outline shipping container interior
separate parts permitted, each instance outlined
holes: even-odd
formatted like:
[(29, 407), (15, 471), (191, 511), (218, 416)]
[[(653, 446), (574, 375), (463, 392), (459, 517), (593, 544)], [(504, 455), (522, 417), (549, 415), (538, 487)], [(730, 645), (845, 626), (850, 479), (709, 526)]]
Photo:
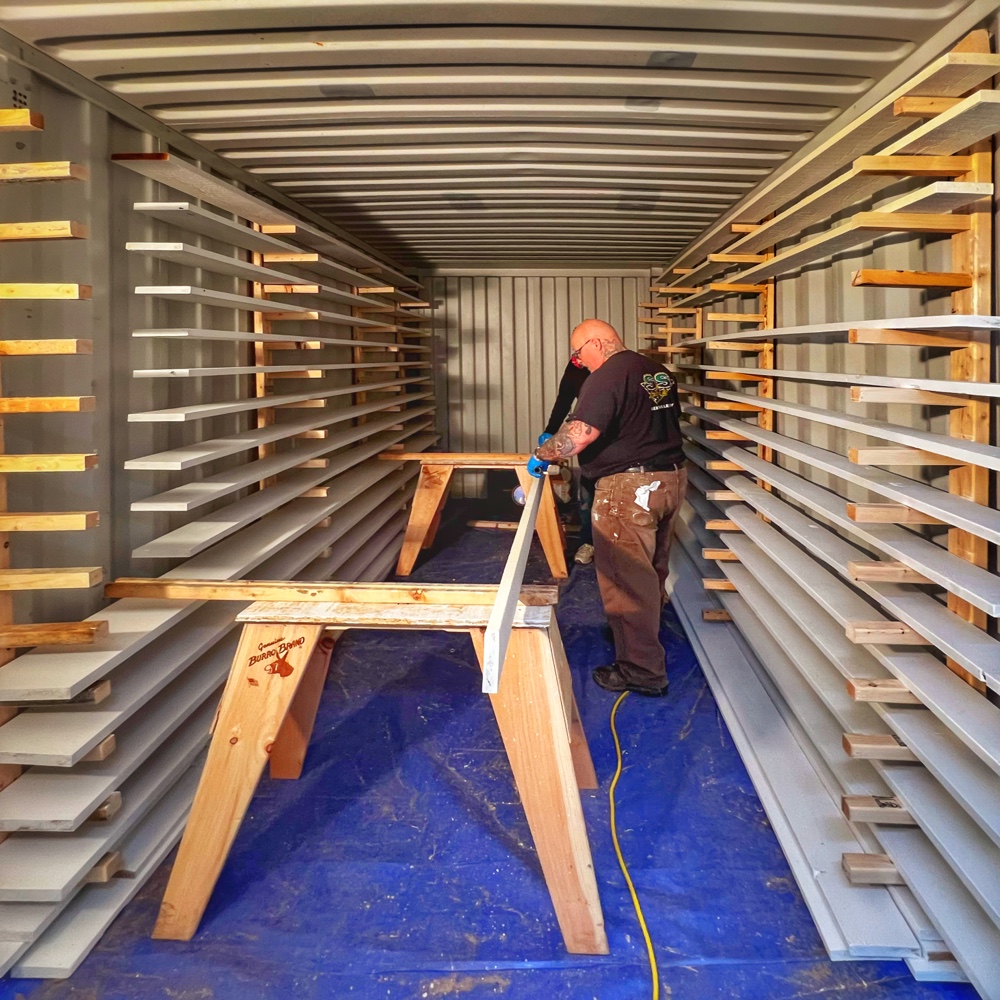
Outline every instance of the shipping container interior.
[[(691, 998), (1000, 998), (1000, 633), (996, 137), (1000, 130), (998, 0), (515, 0), (389, 0), (11, 0), (0, 16), (0, 1000), (317, 997)], [(689, 488), (676, 528), (661, 634), (672, 686), (666, 699), (614, 698), (590, 678), (615, 656), (592, 563), (577, 563), (577, 494), (537, 482), (522, 508), (513, 497), (569, 362), (571, 330), (586, 318), (602, 319), (679, 384)]]

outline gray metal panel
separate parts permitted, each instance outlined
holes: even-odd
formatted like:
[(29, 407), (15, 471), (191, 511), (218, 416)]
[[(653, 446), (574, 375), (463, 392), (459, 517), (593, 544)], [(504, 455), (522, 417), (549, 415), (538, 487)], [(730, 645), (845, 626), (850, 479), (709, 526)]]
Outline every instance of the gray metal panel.
[[(443, 274), (428, 279), (427, 293), (434, 307), (430, 314), (435, 355), (439, 365), (436, 385), (442, 446), (448, 450), (513, 452), (529, 450), (546, 423), (568, 358), (570, 331), (578, 322), (593, 315), (614, 324), (630, 348), (638, 346), (637, 304), (648, 294), (648, 273), (602, 275), (590, 271), (550, 273), (506, 272), (499, 274)], [(475, 478), (466, 475), (466, 484), (472, 486)]]

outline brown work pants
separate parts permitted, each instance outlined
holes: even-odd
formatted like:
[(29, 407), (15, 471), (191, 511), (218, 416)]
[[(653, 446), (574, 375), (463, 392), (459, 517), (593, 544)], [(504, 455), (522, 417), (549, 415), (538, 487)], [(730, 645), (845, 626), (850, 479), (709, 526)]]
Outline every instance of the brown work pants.
[(666, 680), (665, 652), (659, 640), (660, 617), (665, 598), (664, 585), (669, 572), (668, 563), (674, 523), (686, 491), (687, 475), (685, 468), (676, 471), (615, 474), (598, 480), (592, 510), (596, 571), (607, 620), (613, 632), (618, 669), (628, 681), (643, 686), (662, 687)]

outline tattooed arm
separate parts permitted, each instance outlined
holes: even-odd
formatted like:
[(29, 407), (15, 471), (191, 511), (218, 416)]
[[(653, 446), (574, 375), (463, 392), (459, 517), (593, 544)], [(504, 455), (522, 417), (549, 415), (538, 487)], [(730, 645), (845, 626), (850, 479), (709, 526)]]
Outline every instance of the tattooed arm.
[(580, 452), (600, 436), (600, 430), (582, 421), (576, 420), (570, 420), (563, 424), (557, 433), (534, 450), (535, 457), (543, 461), (556, 461), (567, 458)]

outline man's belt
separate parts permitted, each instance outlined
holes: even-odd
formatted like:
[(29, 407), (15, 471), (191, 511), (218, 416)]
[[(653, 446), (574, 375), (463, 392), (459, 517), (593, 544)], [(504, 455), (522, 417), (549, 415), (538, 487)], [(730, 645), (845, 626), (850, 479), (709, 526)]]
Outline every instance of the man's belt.
[(680, 458), (670, 462), (655, 462), (648, 464), (643, 464), (632, 466), (623, 471), (627, 473), (646, 473), (676, 471), (680, 469), (685, 465), (685, 458)]

